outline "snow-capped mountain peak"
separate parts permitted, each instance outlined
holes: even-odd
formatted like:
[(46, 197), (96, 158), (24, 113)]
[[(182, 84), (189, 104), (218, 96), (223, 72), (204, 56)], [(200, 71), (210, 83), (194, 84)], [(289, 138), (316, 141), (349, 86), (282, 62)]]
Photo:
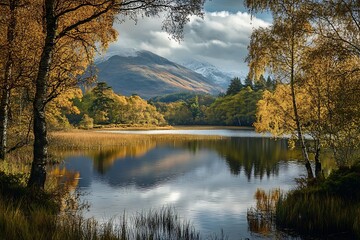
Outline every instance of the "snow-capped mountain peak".
[(188, 59), (184, 60), (178, 61), (179, 64), (184, 66), (202, 75), (215, 83), (220, 85), (225, 89), (227, 88), (230, 82), (230, 81), (234, 76), (233, 74), (227, 73), (220, 70), (215, 66), (207, 62), (194, 59)]

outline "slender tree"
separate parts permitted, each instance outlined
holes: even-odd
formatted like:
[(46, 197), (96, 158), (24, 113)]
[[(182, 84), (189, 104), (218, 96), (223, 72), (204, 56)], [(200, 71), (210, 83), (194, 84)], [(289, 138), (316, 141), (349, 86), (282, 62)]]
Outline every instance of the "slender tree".
[(38, 48), (36, 38), (33, 33), (39, 31), (38, 23), (35, 24), (33, 13), (34, 8), (29, 1), (21, 0), (4, 0), (0, 2), (0, 31), (5, 34), (0, 34), (0, 46), (1, 50), (0, 55), (0, 159), (4, 159), (7, 152), (16, 148), (19, 144), (11, 147), (7, 146), (8, 127), (10, 123), (9, 118), (11, 98), (12, 95), (17, 95), (24, 90), (25, 85), (29, 93), (31, 90), (31, 80), (34, 76), (34, 72), (36, 65), (33, 60), (37, 58), (37, 53), (33, 50)]
[(291, 91), (293, 114), (296, 125), (297, 138), (301, 146), (303, 158), (307, 172), (308, 178), (312, 179), (314, 175), (310, 164), (308, 151), (305, 142), (302, 123), (299, 115), (297, 99), (297, 87), (301, 86), (301, 54), (305, 49), (307, 42), (307, 38), (306, 31), (309, 26), (308, 20), (306, 17), (307, 12), (302, 9), (301, 1), (293, 0), (295, 1), (255, 1), (249, 0), (245, 2), (252, 11), (269, 10), (273, 13), (274, 22), (272, 26), (265, 29), (261, 28), (257, 30), (252, 34), (250, 43), (248, 60), (250, 68), (250, 76), (257, 78), (268, 68), (276, 74), (282, 77), (283, 80), (289, 83)]
[(10, 96), (10, 92), (11, 76), (13, 68), (13, 45), (15, 36), (16, 20), (16, 15), (17, 1), (12, 0), (0, 7), (2, 8), (8, 8), (7, 11), (1, 11), (2, 13), (7, 12), (8, 17), (6, 34), (4, 34), (5, 38), (4, 44), (5, 54), (2, 56), (4, 61), (4, 66), (3, 73), (1, 77), (0, 96), (0, 155), (0, 159), (5, 159), (7, 143), (7, 137), (8, 115), (8, 111)]

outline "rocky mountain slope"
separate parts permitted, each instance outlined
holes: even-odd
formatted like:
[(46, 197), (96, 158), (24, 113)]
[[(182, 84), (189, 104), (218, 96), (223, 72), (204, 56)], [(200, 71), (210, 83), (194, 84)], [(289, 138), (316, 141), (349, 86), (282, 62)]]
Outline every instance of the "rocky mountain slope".
[(98, 81), (103, 81), (113, 88), (116, 93), (129, 96), (127, 95), (137, 94), (144, 98), (148, 98), (161, 95), (180, 92), (197, 92), (215, 94), (225, 90), (221, 85), (208, 79), (200, 74), (148, 51), (136, 51), (132, 51), (113, 53), (97, 60), (96, 65), (98, 69)]

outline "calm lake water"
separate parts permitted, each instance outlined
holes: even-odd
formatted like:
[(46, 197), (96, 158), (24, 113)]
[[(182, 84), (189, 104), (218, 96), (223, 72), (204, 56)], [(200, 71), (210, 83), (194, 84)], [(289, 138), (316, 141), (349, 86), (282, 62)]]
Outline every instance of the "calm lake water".
[[(115, 149), (99, 150), (68, 154), (62, 167), (68, 171), (77, 173), (80, 177), (77, 188), (86, 193), (82, 198), (91, 204), (87, 217), (94, 217), (102, 222), (112, 218), (122, 216), (124, 212), (128, 215), (151, 209), (158, 209), (164, 206), (173, 206), (181, 217), (192, 222), (195, 227), (204, 236), (215, 233), (219, 235), (222, 229), (229, 239), (273, 239), (275, 233), (271, 232), (258, 233), (250, 231), (247, 220), (247, 210), (256, 204), (254, 197), (256, 190), (260, 188), (266, 191), (276, 188), (286, 191), (295, 186), (294, 179), (304, 173), (304, 168), (302, 164), (293, 159), (299, 158), (298, 152), (289, 150), (285, 139), (275, 140), (256, 133), (252, 131), (234, 130), (188, 130), (195, 134), (205, 134), (226, 136), (227, 138), (216, 140), (198, 140), (161, 142), (150, 141), (141, 145), (119, 147)], [(171, 133), (160, 129), (159, 131), (126, 131), (126, 133), (146, 134)], [(172, 130), (173, 134), (180, 133)], [(178, 130), (184, 135), (183, 130)]]

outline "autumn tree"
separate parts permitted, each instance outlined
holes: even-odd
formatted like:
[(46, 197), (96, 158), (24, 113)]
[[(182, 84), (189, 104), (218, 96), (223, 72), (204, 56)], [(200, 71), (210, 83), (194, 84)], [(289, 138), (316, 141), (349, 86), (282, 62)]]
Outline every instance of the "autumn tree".
[(22, 91), (21, 88), (26, 86), (28, 92), (30, 90), (29, 83), (34, 76), (34, 72), (36, 65), (32, 59), (39, 57), (34, 51), (37, 47), (36, 37), (33, 37), (33, 31), (38, 31), (39, 27), (32, 16), (34, 8), (28, 1), (20, 0), (4, 0), (0, 2), (0, 32), (4, 34), (0, 34), (0, 93), (0, 159), (4, 159), (6, 154), (10, 149), (7, 143), (10, 107), (11, 103), (10, 99), (12, 94), (16, 94)]
[[(286, 101), (286, 95), (280, 94), (290, 88), (293, 104), (294, 120), (299, 119), (298, 124), (295, 120), (296, 129), (300, 128), (314, 139), (315, 160), (316, 164), (315, 171), (317, 177), (321, 171), (321, 165), (319, 160), (320, 146), (330, 147), (333, 151), (338, 166), (350, 165), (352, 159), (356, 158), (356, 151), (360, 147), (358, 143), (360, 134), (357, 122), (359, 122), (359, 104), (360, 96), (358, 87), (360, 79), (359, 73), (360, 37), (359, 1), (329, 1), (323, 2), (309, 0), (305, 1), (294, 1), (290, 3), (275, 4), (270, 1), (246, 1), (252, 11), (269, 10), (275, 15), (274, 25), (266, 30), (260, 30), (254, 33), (252, 45), (249, 49), (254, 50), (254, 54), (250, 54), (250, 66), (254, 73), (267, 67), (278, 75), (279, 69), (283, 65), (281, 60), (286, 60), (289, 70), (287, 76), (294, 80), (286, 83), (290, 86), (282, 86), (272, 94), (268, 93), (264, 95), (264, 101), (259, 102), (258, 127), (262, 124), (269, 130), (279, 127), (277, 131), (283, 131), (294, 123), (288, 114), (279, 114), (286, 112), (279, 101)], [(280, 22), (282, 26), (296, 24), (288, 30), (276, 35), (276, 27)], [(276, 12), (288, 4), (295, 6), (288, 11), (284, 8), (281, 14)], [(264, 111), (277, 113), (277, 119)], [(282, 45), (277, 47), (273, 44), (275, 40)], [(262, 56), (266, 58), (256, 58), (255, 52)], [(290, 48), (295, 51), (288, 51), (287, 55), (283, 52)], [(279, 35), (285, 42), (275, 38)], [(278, 61), (273, 61), (275, 52)], [(264, 47), (260, 43), (271, 43)], [(267, 30), (269, 34), (264, 34)]]
[(81, 113), (77, 106), (73, 104), (73, 100), (77, 98), (82, 98), (82, 93), (80, 88), (69, 89), (65, 94), (60, 95), (50, 102), (49, 101), (46, 114), (47, 126), (51, 129), (63, 129), (70, 128), (71, 125), (67, 117), (70, 114), (77, 115)]
[(307, 46), (307, 28), (310, 26), (308, 21), (307, 14), (302, 7), (302, 1), (278, 1), (274, 2), (265, 0), (261, 1), (257, 1), (247, 0), (246, 5), (253, 11), (270, 10), (273, 16), (273, 25), (267, 28), (261, 28), (254, 31), (252, 35), (249, 50), (248, 60), (250, 69), (250, 77), (257, 79), (267, 68), (285, 82), (289, 83), (291, 92), (293, 116), (296, 124), (297, 139), (300, 143), (304, 161), (307, 172), (308, 178), (312, 179), (314, 175), (310, 164), (308, 150), (306, 146), (303, 131), (303, 124), (301, 121), (298, 109), (298, 105), (296, 96), (298, 90), (301, 86), (302, 82), (301, 71), (301, 57)]
[(314, 45), (308, 55), (308, 60), (316, 64), (307, 66), (307, 74), (320, 81), (322, 88), (317, 91), (317, 95), (322, 101), (320, 105), (327, 111), (327, 117), (323, 120), (322, 129), (326, 146), (330, 147), (333, 151), (336, 162), (340, 166), (349, 165), (356, 156), (356, 152), (359, 148), (359, 138), (360, 134), (358, 126), (359, 118), (359, 110), (360, 91), (358, 87), (360, 82), (359, 70), (360, 56), (360, 22), (359, 13), (360, 5), (359, 1), (349, 0), (345, 0), (327, 1), (326, 4), (321, 4), (317, 1), (306, 1), (307, 9), (311, 9), (311, 18), (313, 33)]
[(306, 0), (305, 5), (310, 13), (309, 15), (314, 26), (313, 32), (318, 35), (321, 39), (326, 40), (328, 45), (330, 45), (338, 50), (340, 48), (347, 51), (347, 53), (356, 56), (360, 56), (360, 18), (359, 16), (360, 2), (356, 0), (341, 0), (327, 1), (324, 3), (314, 0)]
[(359, 104), (360, 96), (360, 89), (357, 87), (360, 83), (360, 71), (357, 70), (360, 63), (359, 56), (349, 55), (347, 50), (337, 48), (335, 50), (333, 45), (326, 45), (327, 39), (317, 38), (314, 45), (307, 55), (307, 59), (311, 64), (306, 65), (305, 71), (307, 78), (307, 84), (304, 86), (313, 100), (311, 104), (318, 111), (312, 111), (313, 118), (318, 124), (311, 124), (316, 128), (311, 131), (317, 133), (322, 141), (321, 144), (333, 150), (334, 156), (338, 166), (349, 166), (356, 157), (356, 153), (359, 149), (360, 133), (358, 126), (360, 114)]
[(0, 144), (0, 159), (5, 159), (7, 140), (8, 111), (9, 102), (10, 96), (10, 89), (11, 75), (13, 60), (13, 56), (12, 51), (14, 47), (13, 44), (15, 36), (16, 18), (16, 11), (17, 5), (15, 1), (9, 1), (8, 3), (0, 6), (0, 13), (3, 17), (1, 23), (2, 32), (6, 32), (1, 39), (1, 45), (5, 51), (1, 55), (1, 64), (2, 68), (0, 92)]

